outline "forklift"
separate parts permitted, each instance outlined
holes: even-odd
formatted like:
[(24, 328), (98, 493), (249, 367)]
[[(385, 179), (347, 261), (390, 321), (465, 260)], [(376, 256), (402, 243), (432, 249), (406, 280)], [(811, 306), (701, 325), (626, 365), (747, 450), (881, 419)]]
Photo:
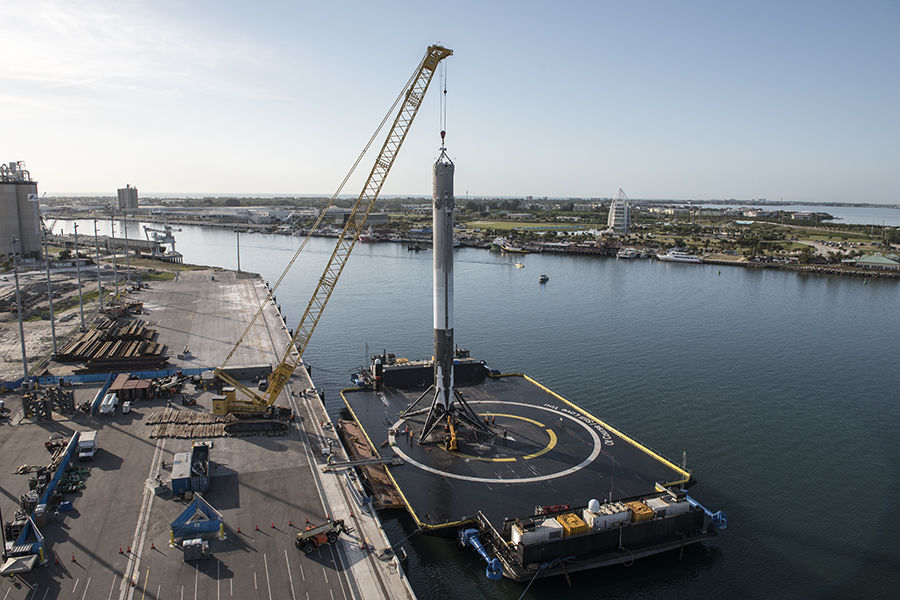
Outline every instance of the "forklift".
[(343, 520), (333, 520), (329, 519), (327, 523), (316, 526), (308, 525), (305, 530), (297, 534), (295, 544), (300, 549), (306, 554), (311, 554), (315, 548), (325, 544), (332, 544), (336, 542), (341, 532), (349, 533), (353, 530), (345, 525)]

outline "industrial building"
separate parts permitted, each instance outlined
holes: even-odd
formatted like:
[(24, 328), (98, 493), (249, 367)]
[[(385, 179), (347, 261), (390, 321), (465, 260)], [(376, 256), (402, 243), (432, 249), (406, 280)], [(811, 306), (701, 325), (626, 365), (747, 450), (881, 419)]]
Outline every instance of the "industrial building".
[(623, 190), (619, 188), (611, 203), (608, 218), (608, 226), (615, 234), (627, 234), (630, 223), (630, 208), (628, 200)]
[(36, 181), (32, 181), (23, 161), (0, 164), (0, 254), (11, 254), (13, 250), (12, 245), (14, 239), (18, 240), (15, 251), (25, 256), (38, 257), (41, 251), (40, 215)]
[(118, 210), (125, 212), (134, 210), (138, 208), (138, 189), (127, 184), (125, 188), (117, 188), (118, 204)]

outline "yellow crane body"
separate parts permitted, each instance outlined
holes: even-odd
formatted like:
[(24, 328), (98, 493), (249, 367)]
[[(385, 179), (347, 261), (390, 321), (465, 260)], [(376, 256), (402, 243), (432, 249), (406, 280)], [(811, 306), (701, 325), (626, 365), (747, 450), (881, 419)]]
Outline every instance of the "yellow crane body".
[[(365, 223), (379, 195), (440, 62), (451, 55), (453, 51), (437, 45), (431, 45), (405, 88), (403, 101), (364, 185), (354, 205), (300, 321), (278, 364), (274, 368), (268, 379), (268, 388), (259, 394), (232, 377), (221, 368), (216, 369), (215, 374), (233, 388), (215, 401), (213, 414), (231, 414), (248, 417), (264, 415), (274, 403), (301, 361), (304, 352), (312, 336), (350, 255), (365, 227)], [(247, 398), (237, 399), (237, 390)]]

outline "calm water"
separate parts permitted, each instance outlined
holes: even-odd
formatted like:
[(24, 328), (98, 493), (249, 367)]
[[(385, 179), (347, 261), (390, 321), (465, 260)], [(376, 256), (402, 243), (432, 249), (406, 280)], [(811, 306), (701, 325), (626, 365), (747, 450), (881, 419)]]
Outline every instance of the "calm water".
[[(876, 206), (864, 207), (842, 206), (810, 205), (784, 205), (782, 206), (761, 206), (761, 208), (774, 210), (793, 211), (826, 212), (835, 217), (834, 223), (844, 223), (895, 227), (900, 226), (900, 210), (889, 206)], [(723, 205), (704, 203), (703, 206), (718, 207), (728, 206)], [(757, 206), (751, 202), (746, 206)], [(734, 205), (729, 205), (734, 209)]]
[[(481, 250), (456, 250), (456, 341), (496, 369), (525, 372), (679, 463), (684, 452), (699, 481), (692, 494), (710, 507), (727, 511), (730, 525), (720, 537), (684, 553), (641, 560), (633, 566), (573, 575), (571, 590), (561, 578), (534, 583), (526, 598), (722, 598), (892, 597), (900, 579), (900, 500), (897, 334), (900, 330), (900, 283), (645, 261), (534, 255), (514, 259)], [(358, 245), (305, 356), (333, 414), (340, 410), (338, 390), (348, 385), (348, 373), (381, 348), (412, 358), (431, 355), (431, 252), (411, 253), (401, 244)], [(488, 581), (475, 553), (459, 553), (452, 541), (413, 536), (409, 576), (420, 598), (479, 597), (516, 600), (523, 593), (524, 584)], [(299, 319), (334, 240), (313, 240), (276, 296), (290, 324)], [(301, 239), (259, 234), (241, 234), (241, 267), (274, 281)], [(186, 226), (175, 238), (186, 262), (235, 267), (234, 233)], [(386, 519), (387, 531), (396, 540), (412, 532), (405, 518)], [(545, 286), (537, 284), (540, 272), (551, 277)], [(526, 263), (526, 269), (514, 269), (516, 259)]]

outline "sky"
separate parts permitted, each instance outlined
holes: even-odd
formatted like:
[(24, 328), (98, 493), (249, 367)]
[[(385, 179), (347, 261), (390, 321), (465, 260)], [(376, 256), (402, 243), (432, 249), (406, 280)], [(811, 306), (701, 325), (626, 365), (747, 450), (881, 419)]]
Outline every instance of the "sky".
[[(455, 51), (446, 62), (447, 149), (456, 166), (456, 197), (611, 197), (621, 187), (631, 199), (718, 199), (900, 204), (900, 0), (707, 2), (693, 1), (424, 1), (128, 1), (38, 0), (0, 3), (0, 161), (24, 160), (42, 194), (112, 194), (127, 183), (138, 187), (142, 198), (162, 194), (331, 195), (431, 44), (439, 43)], [(436, 77), (381, 194), (430, 196), (431, 168), (440, 147), (440, 80)], [(373, 155), (343, 192), (356, 195), (374, 159)]]

